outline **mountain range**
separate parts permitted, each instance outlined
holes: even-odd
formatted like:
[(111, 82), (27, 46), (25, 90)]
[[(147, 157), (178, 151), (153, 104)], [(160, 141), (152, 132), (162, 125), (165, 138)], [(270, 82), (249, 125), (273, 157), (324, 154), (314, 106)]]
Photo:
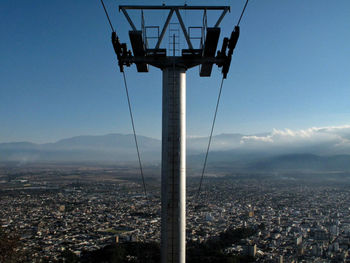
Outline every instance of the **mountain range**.
[[(268, 171), (303, 170), (338, 171), (350, 171), (350, 154), (344, 152), (344, 146), (340, 152), (334, 152), (334, 145), (323, 141), (319, 142), (291, 144), (293, 143), (274, 144), (267, 140), (263, 146), (259, 138), (270, 138), (268, 134), (249, 135), (237, 134), (222, 134), (213, 137), (211, 149), (208, 160), (209, 166), (224, 167), (237, 170)], [(109, 134), (98, 136), (78, 136), (60, 140), (54, 143), (37, 144), (29, 142), (22, 142), (0, 143), (0, 162), (13, 162), (21, 164), (37, 162), (102, 162), (107, 163), (132, 162), (137, 160), (137, 158), (133, 134)], [(146, 163), (159, 163), (161, 155), (161, 140), (143, 136), (138, 136), (138, 142), (142, 159)], [(187, 161), (190, 166), (200, 167), (204, 159), (204, 153), (208, 141), (208, 137), (189, 137), (187, 141)], [(246, 141), (252, 138), (259, 142), (254, 146)]]

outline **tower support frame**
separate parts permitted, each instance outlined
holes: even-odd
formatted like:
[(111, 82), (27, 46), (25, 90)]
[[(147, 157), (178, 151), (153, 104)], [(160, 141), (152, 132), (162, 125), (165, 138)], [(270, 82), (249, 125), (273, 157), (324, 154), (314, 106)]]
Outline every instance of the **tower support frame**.
[[(120, 43), (115, 31), (112, 35), (112, 43), (118, 59), (118, 64), (122, 73), (125, 66), (136, 65), (138, 72), (148, 72), (150, 65), (162, 70), (163, 77), (162, 84), (163, 93), (162, 104), (162, 155), (161, 188), (161, 263), (185, 263), (186, 259), (186, 71), (191, 68), (200, 65), (200, 77), (210, 77), (214, 63), (222, 69), (223, 79), (227, 75), (231, 60), (232, 53), (239, 36), (239, 30), (233, 31), (230, 38), (224, 38), (221, 50), (216, 52), (220, 33), (219, 25), (224, 17), (230, 10), (230, 6), (186, 6), (167, 5), (157, 6), (123, 5), (118, 7), (125, 16), (132, 29), (129, 33), (133, 54), (127, 48), (126, 43)], [(145, 26), (143, 10), (168, 10), (169, 12), (154, 48), (149, 48), (144, 33)], [(188, 47), (187, 49), (182, 49), (180, 56), (175, 56), (175, 51), (172, 56), (167, 56), (166, 48), (160, 48), (161, 44), (170, 22), (175, 13)], [(203, 23), (200, 49), (195, 49), (180, 13), (183, 10), (203, 10)], [(127, 12), (131, 10), (141, 10), (142, 29), (138, 30)], [(207, 13), (211, 10), (222, 11), (213, 27), (207, 27)]]

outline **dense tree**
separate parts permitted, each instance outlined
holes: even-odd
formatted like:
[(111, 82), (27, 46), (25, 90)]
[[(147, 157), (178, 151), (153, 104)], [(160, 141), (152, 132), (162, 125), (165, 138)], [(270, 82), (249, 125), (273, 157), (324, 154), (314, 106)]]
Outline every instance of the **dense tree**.
[(79, 257), (72, 252), (71, 250), (68, 249), (64, 250), (61, 254), (61, 260), (60, 258), (59, 263), (78, 263), (79, 261)]
[(187, 262), (196, 263), (220, 263), (218, 262), (227, 263), (235, 263), (254, 262), (254, 258), (246, 256), (231, 255), (223, 253), (223, 250), (228, 247), (235, 243), (239, 242), (241, 239), (246, 238), (254, 234), (256, 230), (249, 228), (243, 228), (233, 229), (231, 228), (216, 237), (211, 238), (207, 241), (203, 243), (195, 242), (189, 242), (187, 245), (187, 254), (186, 258)]
[[(160, 248), (158, 243), (130, 242), (110, 245), (94, 251), (83, 251), (81, 257), (76, 256), (73, 252), (68, 249), (64, 250), (60, 256), (58, 263), (147, 263), (160, 263)], [(225, 254), (224, 249), (231, 245), (240, 241), (241, 239), (246, 238), (254, 234), (256, 230), (249, 228), (240, 228), (236, 229), (229, 229), (217, 236), (209, 239), (208, 241), (202, 243), (196, 242), (188, 242), (187, 246), (186, 261), (192, 263), (238, 263), (253, 262), (254, 258), (250, 257)], [(25, 258), (23, 253), (20, 252), (21, 245), (18, 236), (13, 234), (8, 234), (0, 228), (0, 263), (12, 263), (31, 262), (30, 258)]]
[(156, 263), (160, 262), (160, 249), (158, 243), (130, 242), (126, 243), (121, 243), (107, 246), (101, 249), (95, 251), (89, 252), (84, 252), (81, 258), (81, 263), (108, 263), (122, 263), (126, 262), (141, 263)]
[(20, 252), (19, 251), (19, 238), (17, 235), (13, 234), (8, 234), (0, 227), (0, 262), (3, 263), (12, 263), (23, 262), (22, 256)]
[[(195, 242), (188, 242), (187, 249), (186, 261), (192, 263), (238, 263), (253, 262), (254, 258), (245, 256), (241, 256), (226, 254), (223, 252), (225, 248), (237, 242), (254, 234), (255, 230), (248, 228), (240, 228), (236, 229), (229, 229), (218, 236), (214, 237), (203, 243)], [(129, 242), (111, 245), (95, 251), (89, 252), (84, 252), (81, 258), (81, 263), (124, 263), (128, 262), (137, 263), (160, 263), (160, 248), (158, 243)]]

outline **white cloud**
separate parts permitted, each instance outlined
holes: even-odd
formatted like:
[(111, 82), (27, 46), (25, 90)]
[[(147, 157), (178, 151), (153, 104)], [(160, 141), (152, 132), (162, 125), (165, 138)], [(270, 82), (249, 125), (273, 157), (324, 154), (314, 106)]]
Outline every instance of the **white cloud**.
[(302, 147), (306, 148), (309, 147), (311, 152), (311, 147), (319, 146), (318, 149), (322, 146), (325, 151), (335, 153), (340, 153), (349, 152), (350, 148), (350, 125), (345, 125), (343, 126), (315, 127), (313, 127), (306, 129), (297, 130), (285, 129), (283, 130), (275, 129), (269, 134), (262, 136), (250, 135), (252, 136), (243, 136), (240, 141), (241, 147), (257, 148), (266, 147), (272, 147), (298, 148)]
[[(345, 125), (341, 126), (311, 127), (310, 128), (296, 130), (285, 128), (287, 129), (274, 129), (269, 133), (262, 135), (248, 135), (240, 136), (237, 134), (230, 134), (215, 136), (212, 141), (211, 148), (212, 151), (229, 150), (257, 151), (279, 153), (291, 153), (296, 152), (303, 153), (326, 154), (350, 154), (350, 125)], [(208, 142), (208, 137), (196, 136), (188, 136), (188, 150), (203, 151), (206, 149)]]
[(243, 136), (241, 139), (241, 144), (242, 144), (246, 143), (250, 141), (261, 142), (273, 142), (272, 137), (271, 135), (265, 136), (257, 136), (253, 135), (251, 136)]

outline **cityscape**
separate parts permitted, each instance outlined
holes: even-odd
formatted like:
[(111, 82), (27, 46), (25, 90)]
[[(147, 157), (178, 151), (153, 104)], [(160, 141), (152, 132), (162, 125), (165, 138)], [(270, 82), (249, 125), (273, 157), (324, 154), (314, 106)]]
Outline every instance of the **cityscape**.
[(350, 44), (350, 0), (235, 1), (137, 0), (62, 1), (58, 0), (17, 1), (3, 0), (0, 8), (1, 16), (0, 124), (0, 263), (310, 263), (350, 262)]
[[(64, 251), (70, 251), (79, 258), (83, 251), (94, 251), (112, 244), (132, 242), (160, 243), (160, 181), (155, 174), (147, 180), (148, 194), (145, 199), (139, 177), (125, 167), (89, 166), (36, 166), (22, 167), (2, 166), (0, 174), (0, 221), (2, 230), (6, 233), (17, 233), (20, 237), (21, 251), (26, 254), (28, 262), (57, 262), (61, 259)], [(251, 229), (251, 236), (234, 241), (223, 249), (223, 254), (249, 256), (256, 262), (347, 262), (350, 258), (348, 254), (350, 242), (350, 181), (348, 176), (332, 177), (320, 175), (318, 179), (301, 175), (230, 174), (205, 178), (200, 197), (196, 198), (199, 179), (195, 177), (189, 177), (187, 181), (187, 228), (186, 241), (202, 243), (219, 236), (229, 229)]]

